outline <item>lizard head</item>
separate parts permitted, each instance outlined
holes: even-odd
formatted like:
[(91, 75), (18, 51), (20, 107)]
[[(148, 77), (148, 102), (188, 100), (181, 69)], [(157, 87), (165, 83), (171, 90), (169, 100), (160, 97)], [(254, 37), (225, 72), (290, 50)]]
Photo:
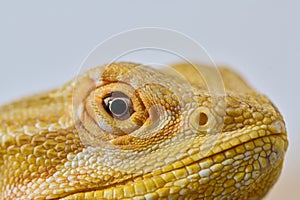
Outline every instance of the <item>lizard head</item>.
[[(263, 95), (257, 93), (244, 82), (242, 78), (232, 71), (225, 68), (219, 69), (225, 91), (224, 95), (212, 94), (207, 88), (205, 79), (213, 80), (217, 77), (203, 77), (198, 73), (196, 68), (186, 64), (180, 64), (166, 70), (161, 70), (133, 63), (114, 63), (107, 66), (98, 67), (89, 71), (56, 90), (24, 99), (2, 107), (0, 118), (0, 134), (2, 142), (0, 148), (0, 197), (6, 198), (53, 199), (59, 198), (72, 199), (119, 199), (124, 198), (169, 199), (260, 199), (266, 194), (276, 181), (280, 174), (287, 145), (285, 125), (282, 117), (276, 107)], [(199, 66), (198, 70), (208, 70), (209, 67)]]

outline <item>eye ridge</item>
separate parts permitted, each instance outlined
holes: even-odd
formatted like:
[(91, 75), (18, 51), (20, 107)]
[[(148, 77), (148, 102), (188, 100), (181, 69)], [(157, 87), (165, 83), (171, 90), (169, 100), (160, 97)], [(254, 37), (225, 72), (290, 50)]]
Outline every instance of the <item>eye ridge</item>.
[(108, 113), (114, 118), (118, 120), (127, 120), (133, 113), (134, 112), (132, 103), (129, 97), (125, 94), (121, 92), (111, 92), (113, 93), (109, 93), (104, 99), (103, 97), (103, 106), (107, 112)]

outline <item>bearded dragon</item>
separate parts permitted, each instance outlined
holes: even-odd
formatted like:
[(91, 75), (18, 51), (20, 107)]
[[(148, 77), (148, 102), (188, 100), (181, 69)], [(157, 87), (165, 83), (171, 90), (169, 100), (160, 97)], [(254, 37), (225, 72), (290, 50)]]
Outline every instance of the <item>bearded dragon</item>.
[(193, 67), (189, 64), (178, 64), (164, 70), (129, 62), (120, 62), (94, 68), (57, 89), (18, 100), (0, 107), (0, 199), (141, 199), (262, 199), (276, 182), (282, 169), (284, 157), (288, 144), (284, 119), (274, 104), (265, 96), (255, 91), (234, 71), (224, 67), (217, 68), (225, 90), (223, 95), (208, 89), (207, 80), (216, 80), (215, 75), (202, 76), (200, 72), (211, 69), (206, 66)]

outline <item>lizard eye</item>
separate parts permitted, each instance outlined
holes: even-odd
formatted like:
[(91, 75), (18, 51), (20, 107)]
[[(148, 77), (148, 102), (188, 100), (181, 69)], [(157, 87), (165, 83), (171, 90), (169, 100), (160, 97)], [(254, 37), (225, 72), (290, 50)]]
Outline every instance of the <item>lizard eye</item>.
[(124, 120), (128, 119), (132, 115), (134, 111), (132, 103), (129, 97), (123, 93), (119, 92), (115, 92), (108, 94), (103, 100), (103, 107), (105, 108), (106, 112), (116, 119), (120, 120)]
[(126, 84), (116, 82), (103, 85), (91, 90), (86, 98), (80, 106), (78, 112), (80, 121), (85, 129), (89, 130), (89, 134), (95, 134), (95, 137), (108, 140), (112, 140), (122, 136), (128, 135), (143, 126), (149, 117), (149, 114), (145, 104), (140, 95), (139, 91)]

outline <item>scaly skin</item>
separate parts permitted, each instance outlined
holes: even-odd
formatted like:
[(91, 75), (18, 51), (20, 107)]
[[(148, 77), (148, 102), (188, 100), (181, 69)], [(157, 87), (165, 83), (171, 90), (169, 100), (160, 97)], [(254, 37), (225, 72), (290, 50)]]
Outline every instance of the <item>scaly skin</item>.
[[(211, 94), (206, 88), (205, 82), (190, 65), (180, 64), (164, 71), (132, 63), (116, 63), (105, 67), (98, 67), (89, 71), (58, 89), (14, 102), (0, 107), (0, 199), (261, 199), (274, 184), (280, 175), (287, 146), (285, 123), (277, 108), (263, 95), (257, 93), (245, 83), (243, 79), (231, 70), (223, 68), (219, 68), (226, 91), (226, 95)], [(110, 92), (120, 91), (130, 97), (133, 107), (130, 118), (121, 120), (113, 117), (104, 108), (103, 100)], [(199, 66), (199, 69), (208, 70), (206, 66)], [(214, 81), (214, 76), (206, 78)]]

